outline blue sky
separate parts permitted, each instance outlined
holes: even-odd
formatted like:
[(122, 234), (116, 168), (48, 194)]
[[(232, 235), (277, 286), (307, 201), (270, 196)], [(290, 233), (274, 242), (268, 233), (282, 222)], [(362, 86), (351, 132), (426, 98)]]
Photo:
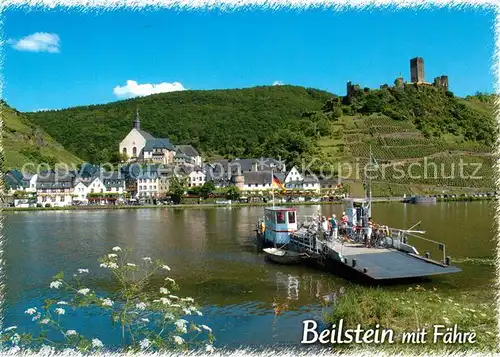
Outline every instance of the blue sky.
[[(102, 12), (22, 10), (9, 9), (4, 14), (4, 38), (8, 40), (4, 50), (4, 97), (10, 105), (21, 111), (62, 108), (71, 106), (111, 102), (138, 94), (150, 93), (153, 86), (164, 83), (155, 90), (240, 88), (261, 85), (271, 85), (276, 82), (317, 88), (344, 95), (347, 80), (373, 88), (385, 83), (391, 84), (400, 73), (409, 81), (409, 59), (420, 55), (425, 61), (425, 77), (428, 82), (442, 73), (449, 76), (450, 88), (456, 95), (463, 96), (479, 91), (493, 92), (492, 69), (494, 13), (481, 10), (453, 10), (449, 9), (423, 10), (355, 10), (336, 12), (328, 9), (302, 10), (258, 10), (225, 12), (211, 11), (207, 12), (160, 10), (139, 11), (123, 10)], [(133, 80), (144, 87), (127, 87), (127, 80)], [(125, 87), (115, 92), (117, 86)]]

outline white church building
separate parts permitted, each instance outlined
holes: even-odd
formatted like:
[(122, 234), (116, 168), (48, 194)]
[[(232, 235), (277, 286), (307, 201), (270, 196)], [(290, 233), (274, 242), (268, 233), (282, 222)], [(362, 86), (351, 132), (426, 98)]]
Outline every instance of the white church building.
[(174, 146), (168, 138), (156, 138), (149, 133), (141, 129), (140, 124), (139, 111), (137, 110), (133, 124), (133, 128), (119, 144), (119, 151), (126, 157), (128, 162), (135, 161), (149, 162), (168, 165), (178, 161), (174, 159), (176, 155), (184, 157), (188, 155), (193, 162), (201, 164), (201, 158), (197, 151), (190, 145), (184, 145)]

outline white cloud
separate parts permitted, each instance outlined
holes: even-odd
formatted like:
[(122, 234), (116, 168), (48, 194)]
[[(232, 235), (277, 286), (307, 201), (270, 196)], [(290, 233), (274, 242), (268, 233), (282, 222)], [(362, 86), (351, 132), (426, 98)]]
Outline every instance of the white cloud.
[(145, 96), (153, 94), (168, 92), (181, 91), (186, 90), (180, 82), (176, 82), (170, 83), (164, 82), (157, 84), (149, 84), (151, 83), (139, 84), (133, 80), (127, 80), (126, 85), (124, 86), (117, 86), (113, 89), (113, 93), (118, 97), (125, 98), (129, 98), (139, 96)]
[(277, 80), (273, 82), (273, 86), (276, 86), (283, 85), (285, 84), (281, 81)]
[(53, 33), (38, 32), (27, 36), (18, 40), (10, 39), (7, 42), (15, 49), (21, 51), (37, 52), (41, 52), (58, 53), (60, 50), (60, 39), (58, 35)]

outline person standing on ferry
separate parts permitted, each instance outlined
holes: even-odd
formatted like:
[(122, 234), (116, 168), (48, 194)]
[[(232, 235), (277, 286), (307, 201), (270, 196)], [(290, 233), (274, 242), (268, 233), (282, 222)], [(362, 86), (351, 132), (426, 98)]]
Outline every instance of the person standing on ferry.
[(330, 219), (331, 230), (331, 234), (332, 240), (336, 240), (338, 236), (338, 226), (335, 213), (334, 213)]

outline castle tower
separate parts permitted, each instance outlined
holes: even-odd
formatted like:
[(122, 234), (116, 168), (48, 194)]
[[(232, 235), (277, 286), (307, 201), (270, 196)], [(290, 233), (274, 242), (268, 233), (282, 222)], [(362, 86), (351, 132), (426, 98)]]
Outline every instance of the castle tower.
[(244, 176), (242, 175), (236, 175), (234, 178), (234, 183), (237, 188), (241, 190), (245, 189), (244, 188), (244, 181), (245, 183)]
[(133, 124), (133, 128), (138, 129), (136, 130), (140, 130), (140, 122), (139, 111), (137, 108), (136, 111), (135, 118)]
[(422, 57), (416, 57), (412, 59), (411, 58), (410, 62), (411, 82), (416, 83), (423, 83), (424, 81), (424, 61)]

